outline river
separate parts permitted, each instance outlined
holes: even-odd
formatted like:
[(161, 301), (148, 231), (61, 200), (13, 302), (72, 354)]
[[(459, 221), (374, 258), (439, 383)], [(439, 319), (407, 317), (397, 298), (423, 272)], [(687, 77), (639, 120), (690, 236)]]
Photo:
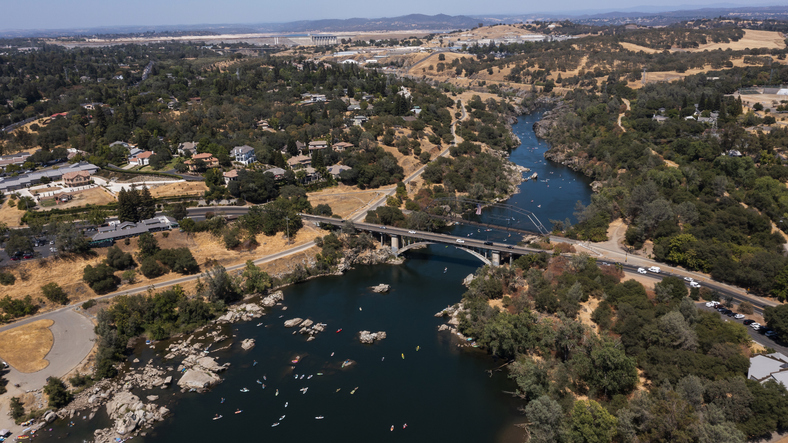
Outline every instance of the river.
[[(481, 262), (454, 248), (434, 245), (424, 250), (409, 252), (403, 265), (360, 266), (342, 276), (323, 277), (283, 289), (285, 310), (278, 306), (258, 321), (225, 326), (236, 337), (230, 349), (211, 353), (220, 363), (231, 362), (223, 382), (207, 393), (177, 393), (177, 387), (136, 393), (142, 398), (155, 394), (173, 413), (144, 436), (131, 440), (148, 442), (257, 441), (385, 442), (390, 441), (427, 442), (447, 441), (499, 443), (517, 441), (520, 434), (514, 424), (524, 419), (516, 410), (520, 403), (502, 391), (515, 389), (505, 372), (486, 373), (502, 363), (475, 348), (459, 348), (456, 337), (436, 329), (444, 321), (433, 314), (459, 301), (464, 290), (461, 279), (474, 272)], [(541, 117), (541, 112), (523, 117), (512, 127), (523, 143), (511, 154), (511, 161), (530, 168), (549, 182), (525, 182), (508, 203), (533, 211), (549, 229), (548, 220), (571, 218), (576, 200), (589, 203), (590, 191), (586, 178), (564, 167), (548, 163), (542, 156), (548, 145), (535, 137), (531, 125)], [(109, 424), (103, 407), (93, 420), (76, 417), (73, 428), (56, 421), (51, 432), (43, 429), (41, 441), (80, 441), (92, 437), (92, 430)], [(311, 342), (283, 326), (283, 321), (297, 316), (328, 324), (327, 330)], [(359, 344), (357, 336), (359, 330), (386, 331), (388, 338), (371, 345)], [(492, 240), (508, 239), (506, 232), (481, 232), (467, 226), (455, 226), (454, 234), (486, 235)], [(159, 360), (161, 354), (141, 345), (128, 359)], [(481, 218), (487, 222), (512, 215), (492, 208), (484, 210)], [(375, 294), (368, 288), (379, 283), (391, 284), (389, 294)], [(240, 349), (241, 339), (256, 338), (257, 346), (248, 352)], [(302, 359), (295, 366), (290, 361), (297, 356)], [(355, 362), (342, 369), (346, 358)], [(211, 420), (217, 414), (224, 416), (219, 420)]]

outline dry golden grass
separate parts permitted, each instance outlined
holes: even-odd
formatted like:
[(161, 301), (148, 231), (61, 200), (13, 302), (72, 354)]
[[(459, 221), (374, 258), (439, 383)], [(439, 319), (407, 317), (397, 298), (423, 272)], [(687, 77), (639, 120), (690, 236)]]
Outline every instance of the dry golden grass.
[(503, 311), (505, 309), (503, 305), (503, 300), (501, 299), (489, 299), (488, 301), (488, 305), (492, 308), (497, 308)]
[[(409, 73), (416, 75), (426, 75), (438, 77), (449, 77), (449, 73), (453, 74), (455, 69), (451, 67), (452, 61), (456, 59), (458, 60), (471, 56), (460, 54), (444, 52), (434, 53), (426, 59), (410, 68)], [(437, 63), (444, 63), (446, 66), (446, 70), (441, 73), (437, 72)], [(440, 53), (445, 56), (445, 60), (440, 62), (439, 58)], [(433, 66), (433, 70), (428, 69), (431, 64)], [(424, 73), (421, 69), (425, 69)]]
[(339, 184), (340, 186), (322, 190), (308, 195), (308, 198), (313, 207), (319, 204), (328, 204), (332, 209), (333, 213), (345, 218), (367, 204), (380, 197), (386, 191), (377, 190), (369, 191), (359, 190), (355, 187), (351, 187)]
[(179, 182), (155, 187), (150, 189), (151, 194), (154, 198), (187, 195), (202, 195), (208, 188), (203, 181), (197, 182)]
[(652, 54), (661, 52), (660, 50), (643, 46), (638, 45), (633, 43), (621, 42), (620, 45), (625, 49), (629, 51), (635, 52), (639, 52), (641, 51), (647, 54)]
[(0, 224), (5, 224), (9, 227), (16, 227), (21, 226), (21, 219), (25, 212), (17, 209), (16, 207), (9, 207), (10, 198), (6, 197), (6, 201), (0, 206)]
[(30, 294), (36, 300), (41, 299), (44, 304), (42, 311), (46, 311), (59, 306), (50, 303), (43, 299), (40, 287), (53, 282), (61, 286), (72, 302), (86, 300), (95, 296), (94, 292), (82, 281), (83, 271), (88, 264), (95, 265), (106, 257), (106, 249), (99, 249), (99, 256), (90, 258), (51, 258), (24, 261), (6, 269), (15, 275), (17, 279), (14, 285), (3, 287), (3, 295), (8, 295), (14, 299), (21, 299)]
[(49, 207), (40, 208), (43, 212), (52, 209), (64, 209), (73, 207), (84, 206), (89, 204), (94, 205), (104, 205), (115, 201), (115, 198), (107, 191), (101, 187), (97, 187), (72, 194), (72, 200)]
[(698, 52), (706, 50), (712, 51), (718, 49), (725, 50), (730, 49), (735, 51), (739, 51), (747, 49), (763, 48), (768, 49), (784, 49), (786, 46), (784, 37), (778, 32), (774, 31), (752, 30), (746, 30), (743, 38), (736, 42), (724, 43), (711, 43), (691, 49), (690, 52)]
[(0, 333), (0, 356), (10, 365), (19, 371), (25, 373), (37, 372), (47, 367), (50, 363), (44, 358), (51, 349), (54, 342), (53, 334), (48, 328), (55, 322), (47, 319), (33, 322), (29, 324), (11, 329)]
[(589, 297), (588, 301), (584, 303), (580, 303), (581, 307), (578, 313), (578, 318), (582, 324), (584, 324), (589, 327), (594, 331), (598, 332), (598, 325), (591, 320), (591, 316), (594, 310), (599, 306), (600, 300), (598, 299)]

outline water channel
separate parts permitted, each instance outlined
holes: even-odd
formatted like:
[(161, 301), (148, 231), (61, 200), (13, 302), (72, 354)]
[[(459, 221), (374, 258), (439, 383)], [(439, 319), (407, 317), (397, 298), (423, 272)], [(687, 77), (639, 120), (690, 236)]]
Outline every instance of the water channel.
[[(223, 382), (207, 393), (173, 394), (177, 389), (134, 392), (142, 398), (155, 393), (173, 413), (145, 436), (130, 440), (151, 442), (258, 441), (385, 442), (389, 441), (430, 442), (444, 441), (497, 443), (515, 441), (519, 433), (513, 425), (522, 419), (514, 399), (503, 392), (515, 389), (504, 371), (489, 376), (485, 371), (502, 364), (482, 351), (467, 347), (459, 348), (456, 337), (436, 330), (443, 320), (432, 316), (443, 308), (459, 301), (464, 290), (461, 280), (482, 264), (469, 255), (450, 247), (433, 245), (423, 250), (409, 252), (403, 265), (362, 266), (342, 276), (323, 277), (283, 289), (286, 312), (277, 307), (259, 321), (225, 326), (236, 337), (230, 349), (209, 354), (221, 363), (231, 362)], [(548, 219), (571, 219), (576, 201), (590, 202), (588, 180), (565, 167), (548, 163), (543, 156), (548, 144), (536, 138), (531, 125), (541, 117), (541, 112), (521, 117), (513, 129), (523, 144), (512, 153), (511, 160), (530, 169), (549, 181), (525, 182), (508, 203), (533, 211), (549, 229)], [(76, 416), (73, 427), (56, 421), (52, 431), (42, 429), (40, 441), (82, 441), (91, 439), (93, 429), (110, 425), (103, 407), (92, 421)], [(297, 316), (328, 324), (328, 329), (311, 342), (283, 326), (283, 321)], [(454, 235), (483, 235), (495, 241), (515, 240), (506, 233), (456, 225)], [(387, 331), (387, 338), (370, 346), (358, 343), (357, 334), (359, 330)], [(142, 346), (129, 359), (140, 358), (141, 364), (162, 354)], [(489, 208), (480, 217), (489, 223), (511, 215)], [(387, 294), (373, 294), (368, 287), (387, 282), (393, 289)], [(255, 337), (257, 344), (251, 351), (240, 350), (240, 340)], [(296, 365), (290, 363), (297, 355), (302, 359)], [(346, 358), (355, 362), (342, 369)], [(224, 416), (219, 420), (211, 420), (217, 414)]]

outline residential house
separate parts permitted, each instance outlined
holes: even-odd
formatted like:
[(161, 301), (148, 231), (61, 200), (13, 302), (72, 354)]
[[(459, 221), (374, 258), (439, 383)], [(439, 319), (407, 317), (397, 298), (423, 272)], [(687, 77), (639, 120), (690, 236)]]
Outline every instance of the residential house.
[(304, 143), (300, 141), (296, 141), (295, 143), (298, 151), (299, 153), (304, 154), (307, 150), (307, 145)]
[(31, 155), (27, 152), (20, 152), (18, 153), (0, 156), (0, 169), (4, 169), (7, 166), (13, 164), (18, 165), (22, 165), (27, 159)]
[(273, 167), (264, 171), (264, 173), (269, 173), (273, 175), (275, 180), (280, 180), (284, 178), (285, 170), (281, 168), (277, 167)]
[(129, 163), (133, 165), (139, 166), (143, 166), (148, 165), (150, 161), (150, 157), (154, 154), (152, 151), (143, 151), (129, 158)]
[(171, 217), (162, 215), (149, 219), (143, 220), (138, 223), (124, 222), (110, 222), (109, 226), (98, 228), (98, 232), (92, 238), (90, 243), (96, 243), (111, 242), (126, 238), (137, 236), (143, 233), (169, 230), (178, 226), (177, 221)]
[(235, 169), (223, 173), (223, 177), (226, 185), (227, 185), (232, 181), (237, 181), (239, 172)]
[(90, 184), (91, 180), (91, 175), (90, 171), (84, 170), (80, 171), (74, 171), (63, 174), (62, 178), (65, 186), (74, 187), (80, 186), (84, 186)]
[(360, 111), (361, 109), (360, 105), (358, 104), (352, 104), (347, 107), (347, 111)]
[(659, 123), (662, 123), (668, 120), (669, 118), (665, 116), (659, 115), (654, 115), (651, 119)]
[(184, 142), (179, 144), (177, 148), (177, 152), (180, 156), (184, 156), (189, 155), (193, 156), (196, 154), (196, 150), (198, 143), (193, 141), (191, 142)]
[(332, 145), (332, 149), (336, 152), (342, 152), (355, 146), (351, 143), (345, 142), (337, 142), (339, 143), (335, 143)]
[(12, 177), (0, 177), (0, 192), (7, 192), (16, 190), (31, 186), (40, 183), (43, 177), (47, 177), (51, 181), (56, 181), (61, 179), (65, 173), (76, 171), (89, 171), (93, 175), (99, 168), (95, 165), (85, 162), (79, 162), (55, 169), (39, 171), (27, 174), (22, 174)]
[(316, 169), (315, 169), (310, 166), (308, 166), (303, 169), (305, 176), (303, 182), (305, 184), (309, 184), (314, 182), (320, 179), (320, 176)]
[(332, 165), (327, 168), (328, 172), (331, 174), (334, 179), (338, 179), (342, 171), (345, 171), (353, 169), (352, 168), (348, 166), (344, 165)]
[(311, 157), (303, 155), (299, 155), (291, 158), (287, 160), (288, 166), (292, 169), (299, 169), (303, 167), (311, 166)]
[(326, 141), (322, 140), (316, 140), (318, 141), (313, 141), (309, 142), (309, 151), (310, 155), (315, 152), (324, 150), (328, 149), (328, 146)]
[(271, 129), (267, 120), (261, 120), (257, 122), (257, 127), (263, 130), (267, 130)]
[(234, 147), (230, 152), (230, 155), (234, 157), (234, 161), (248, 166), (250, 164), (256, 161), (255, 152), (253, 148), (247, 145)]
[(111, 148), (115, 148), (113, 147), (119, 146), (125, 148), (125, 149), (130, 151), (134, 146), (124, 141), (115, 141), (108, 146)]
[(748, 370), (748, 379), (754, 380), (763, 383), (769, 380), (773, 380), (788, 387), (788, 357), (781, 353), (775, 351), (775, 353), (763, 355), (763, 354), (750, 358), (750, 366)]
[(367, 122), (369, 119), (365, 116), (354, 116), (353, 119), (353, 124), (356, 126), (360, 126)]
[(207, 168), (214, 168), (220, 166), (217, 158), (213, 157), (213, 155), (209, 153), (201, 153), (193, 156), (192, 159), (187, 160), (183, 163), (188, 167), (190, 172), (197, 172), (197, 167), (196, 163), (199, 159), (204, 163)]

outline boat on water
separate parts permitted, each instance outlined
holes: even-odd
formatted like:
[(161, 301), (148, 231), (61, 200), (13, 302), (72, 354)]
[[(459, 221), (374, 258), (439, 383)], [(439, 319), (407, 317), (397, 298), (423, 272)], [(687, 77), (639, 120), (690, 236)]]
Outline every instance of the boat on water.
[(404, 425), (403, 423), (403, 429), (406, 429), (408, 425), (407, 424), (406, 422)]
[(220, 415), (217, 414), (213, 419), (213, 420), (217, 420), (223, 418), (223, 417), (224, 416)]
[(271, 425), (273, 426), (270, 427), (275, 427), (279, 425), (281, 423), (277, 422)]
[(241, 389), (240, 392), (245, 392), (243, 393), (249, 392), (249, 389), (244, 387), (244, 388)]
[(394, 429), (394, 425), (392, 425), (390, 429), (391, 432), (392, 430), (392, 433)]
[(300, 361), (301, 357), (299, 356), (297, 356), (292, 360), (291, 361), (292, 364), (296, 364)]
[(447, 271), (447, 267), (445, 267), (443, 273), (446, 273)]
[(360, 388), (358, 387), (354, 388), (351, 392), (351, 394), (354, 394), (357, 390), (358, 389)]
[(262, 321), (261, 323), (258, 323), (257, 326), (258, 327), (262, 325), (263, 325)]
[(295, 374), (294, 377), (294, 379), (298, 379), (298, 374)]
[(254, 359), (253, 366), (255, 366), (259, 363), (255, 360)]
[(342, 331), (342, 328), (340, 328), (335, 332), (338, 333)]
[(258, 378), (256, 381), (257, 383), (262, 385), (262, 383)]
[(321, 372), (319, 372), (315, 375), (321, 376), (324, 374)]
[(332, 352), (331, 354), (332, 358), (335, 354), (335, 352)]
[(320, 420), (324, 419), (324, 416), (316, 416), (315, 419)]
[(275, 396), (278, 396), (279, 394), (278, 388), (275, 393)]
[(304, 379), (304, 376), (306, 376), (302, 374), (299, 379), (299, 380)]
[(314, 376), (310, 374), (307, 378), (308, 379), (310, 379)]
[(403, 360), (404, 358), (404, 353), (401, 354), (402, 358)]
[(420, 347), (420, 346), (417, 345), (416, 350), (417, 351), (419, 351)]
[(302, 394), (306, 394), (306, 393), (308, 389), (308, 387), (306, 387), (302, 389)]
[(288, 407), (289, 403), (290, 402), (286, 402), (284, 406), (286, 409)]
[(235, 411), (235, 414), (239, 414), (243, 412), (244, 411), (239, 409)]
[(265, 374), (263, 377), (264, 378), (262, 379), (267, 381), (267, 378)]
[(342, 367), (343, 368), (351, 364), (350, 360), (345, 360), (347, 361), (343, 362)]
[(284, 415), (280, 417), (279, 420), (281, 421), (287, 416), (285, 415)]
[(221, 402), (223, 404), (225, 400), (225, 398), (221, 398), (220, 404)]

